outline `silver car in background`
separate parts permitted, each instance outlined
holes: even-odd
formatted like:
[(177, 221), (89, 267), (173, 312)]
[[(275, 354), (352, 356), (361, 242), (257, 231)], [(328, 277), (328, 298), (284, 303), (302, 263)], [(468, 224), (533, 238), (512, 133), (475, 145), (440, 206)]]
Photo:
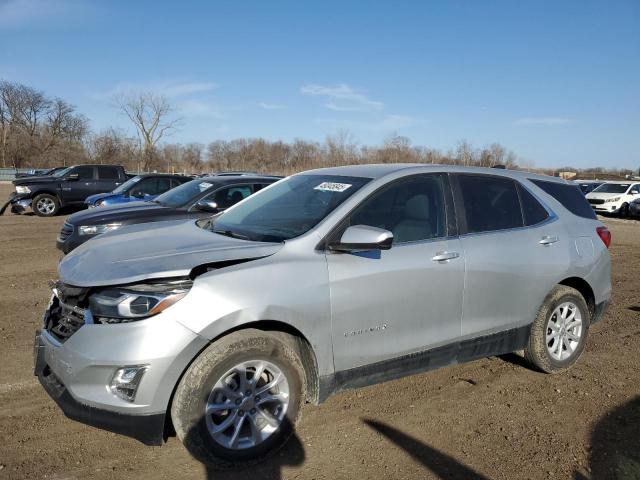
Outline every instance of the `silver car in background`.
[(277, 182), (211, 220), (162, 222), (124, 227), (84, 244), (63, 259), (42, 329), (36, 334), (35, 374), (68, 417), (156, 445), (174, 431), (194, 457), (213, 466), (243, 464), (261, 459), (282, 445), (291, 436), (303, 402), (318, 404), (334, 393), (483, 357), (524, 349), (526, 358), (539, 370), (555, 374), (573, 365), (585, 347), (590, 326), (601, 319), (611, 297), (609, 235), (577, 187), (559, 179), (522, 172), (440, 166), (384, 164), (322, 169), (299, 174)]

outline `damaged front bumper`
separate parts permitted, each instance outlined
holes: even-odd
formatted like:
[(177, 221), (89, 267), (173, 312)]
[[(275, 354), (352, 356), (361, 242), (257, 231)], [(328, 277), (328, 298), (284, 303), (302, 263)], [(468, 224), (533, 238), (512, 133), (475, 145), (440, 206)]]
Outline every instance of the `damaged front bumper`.
[(7, 204), (11, 205), (11, 212), (17, 214), (24, 213), (31, 210), (32, 199), (24, 196), (19, 195), (15, 192), (12, 192), (9, 197)]

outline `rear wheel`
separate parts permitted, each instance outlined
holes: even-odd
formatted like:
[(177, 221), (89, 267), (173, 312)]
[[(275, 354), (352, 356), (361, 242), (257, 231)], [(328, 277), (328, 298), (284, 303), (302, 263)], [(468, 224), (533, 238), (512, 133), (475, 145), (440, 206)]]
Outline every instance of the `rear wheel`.
[(35, 197), (32, 202), (32, 209), (36, 215), (43, 217), (47, 217), (54, 216), (59, 212), (60, 206), (59, 200), (55, 196), (48, 194), (40, 194)]
[(576, 289), (558, 284), (546, 298), (538, 313), (537, 317), (532, 325), (529, 341), (525, 351), (525, 358), (541, 370), (547, 373), (554, 373), (562, 371), (574, 364), (581, 354), (586, 344), (590, 322), (590, 311), (582, 295)]
[(222, 468), (259, 461), (280, 448), (292, 435), (303, 402), (305, 379), (302, 364), (293, 342), (287, 342), (287, 338), (251, 329), (232, 333), (209, 346), (191, 365), (177, 387), (171, 410), (171, 415), (176, 433), (187, 449), (195, 458), (211, 466)]

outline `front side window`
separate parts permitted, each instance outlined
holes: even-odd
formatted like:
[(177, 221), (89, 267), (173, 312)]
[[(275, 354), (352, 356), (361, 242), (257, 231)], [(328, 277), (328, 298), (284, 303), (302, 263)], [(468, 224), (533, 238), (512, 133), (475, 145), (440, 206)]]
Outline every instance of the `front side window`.
[(317, 225), (348, 198), (371, 180), (370, 178), (332, 175), (295, 175), (280, 181), (250, 197), (244, 202), (224, 213), (216, 219), (212, 226), (214, 232), (260, 241), (280, 242), (302, 235)]
[(425, 175), (399, 181), (375, 193), (364, 201), (350, 216), (348, 220), (348, 226), (365, 225), (384, 229), (393, 233), (393, 243), (398, 244), (431, 239), (445, 236), (445, 214), (443, 182), (441, 175)]
[(92, 180), (94, 177), (94, 168), (90, 166), (80, 166), (74, 168), (69, 171), (69, 174), (77, 174), (79, 180)]
[(226, 209), (238, 203), (245, 198), (249, 197), (253, 193), (250, 185), (243, 185), (239, 186), (235, 186), (223, 188), (217, 191), (209, 197), (217, 204), (219, 209)]
[(457, 175), (464, 208), (468, 233), (475, 233), (501, 230), (520, 227), (524, 226), (520, 203), (515, 182), (508, 178), (478, 175)]

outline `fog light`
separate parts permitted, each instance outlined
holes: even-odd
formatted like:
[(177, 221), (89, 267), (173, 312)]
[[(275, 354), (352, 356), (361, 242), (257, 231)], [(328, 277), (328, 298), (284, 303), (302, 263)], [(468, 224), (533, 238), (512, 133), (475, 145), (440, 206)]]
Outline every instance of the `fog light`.
[(118, 369), (115, 373), (111, 381), (110, 388), (112, 393), (122, 399), (131, 402), (135, 400), (136, 393), (141, 380), (148, 366), (144, 365), (145, 366), (130, 366)]

